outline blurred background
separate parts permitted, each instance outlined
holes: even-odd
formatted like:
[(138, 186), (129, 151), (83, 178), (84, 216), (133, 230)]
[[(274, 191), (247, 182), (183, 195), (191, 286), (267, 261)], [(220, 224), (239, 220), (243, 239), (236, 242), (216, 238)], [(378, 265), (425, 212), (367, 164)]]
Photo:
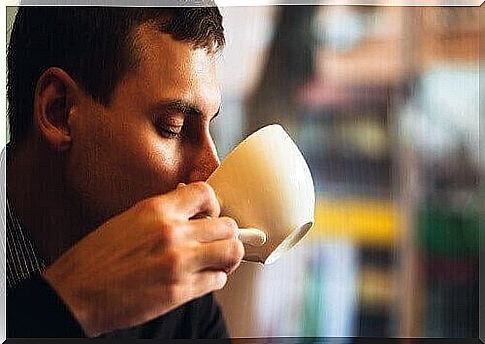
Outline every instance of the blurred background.
[[(274, 264), (265, 267), (244, 262), (218, 294), (232, 337), (305, 336), (336, 337), (363, 336), (478, 337), (479, 175), (485, 168), (479, 157), (479, 7), (269, 6), (268, 7), (222, 7), (227, 43), (219, 70), (223, 91), (223, 114), (215, 120), (213, 132), (221, 159), (250, 133), (266, 124), (280, 123), (303, 151), (313, 175), (317, 194), (316, 223), (306, 238)], [(7, 24), (9, 29), (16, 9), (7, 8)]]
[(223, 90), (223, 115), (216, 120), (213, 132), (221, 159), (242, 139), (255, 130), (270, 123), (280, 123), (297, 143), (310, 166), (317, 192), (316, 222), (309, 234), (300, 244), (272, 265), (263, 267), (245, 262), (218, 295), (233, 337), (286, 336), (377, 336), (478, 337), (478, 270), (479, 236), (478, 203), (479, 162), (479, 7), (271, 6), (267, 7), (223, 7), (227, 44), (219, 65)]

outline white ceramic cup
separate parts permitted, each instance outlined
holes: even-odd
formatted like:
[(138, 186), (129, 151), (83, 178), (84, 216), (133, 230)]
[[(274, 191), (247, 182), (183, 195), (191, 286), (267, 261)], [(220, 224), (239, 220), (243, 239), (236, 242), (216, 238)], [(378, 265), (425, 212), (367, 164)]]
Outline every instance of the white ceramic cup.
[(246, 253), (244, 260), (268, 264), (273, 262), (300, 241), (314, 224), (315, 195), (313, 182), (309, 168), (303, 156), (296, 145), (280, 125), (273, 124), (260, 129), (249, 136), (233, 150), (207, 180), (214, 190), (221, 206), (221, 216), (227, 216), (235, 219), (240, 228), (256, 228), (266, 233), (266, 242), (261, 247), (245, 244)]

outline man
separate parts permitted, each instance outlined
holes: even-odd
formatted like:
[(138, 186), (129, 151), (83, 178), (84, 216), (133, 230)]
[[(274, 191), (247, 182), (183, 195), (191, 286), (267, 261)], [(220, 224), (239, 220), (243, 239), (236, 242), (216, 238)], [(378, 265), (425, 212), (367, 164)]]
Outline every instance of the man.
[(204, 182), (219, 163), (209, 129), (211, 121), (220, 111), (221, 96), (216, 77), (216, 56), (224, 44), (222, 18), (217, 8), (122, 8), (24, 7), (19, 9), (12, 32), (8, 55), (8, 92), (11, 139), (7, 153), (7, 337), (60, 337), (215, 338), (228, 336), (220, 310), (211, 293), (223, 287), (229, 274), (237, 268), (244, 254), (243, 245), (236, 235), (237, 224), (230, 218), (220, 217), (220, 207), (212, 189)]

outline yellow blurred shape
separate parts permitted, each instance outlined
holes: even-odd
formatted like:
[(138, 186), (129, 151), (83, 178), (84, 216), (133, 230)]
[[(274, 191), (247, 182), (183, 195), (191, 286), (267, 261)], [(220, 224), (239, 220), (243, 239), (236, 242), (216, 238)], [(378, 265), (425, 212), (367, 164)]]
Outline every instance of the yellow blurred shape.
[(395, 295), (395, 289), (393, 286), (393, 275), (388, 271), (379, 268), (368, 266), (363, 266), (360, 273), (359, 294), (361, 304), (369, 307), (380, 305), (385, 306), (393, 302)]
[(313, 228), (310, 232), (310, 237), (346, 238), (358, 244), (367, 245), (391, 246), (395, 244), (397, 236), (397, 225), (398, 221), (394, 203), (390, 201), (371, 200), (359, 199), (323, 199), (321, 198), (317, 200), (315, 215), (315, 224)]

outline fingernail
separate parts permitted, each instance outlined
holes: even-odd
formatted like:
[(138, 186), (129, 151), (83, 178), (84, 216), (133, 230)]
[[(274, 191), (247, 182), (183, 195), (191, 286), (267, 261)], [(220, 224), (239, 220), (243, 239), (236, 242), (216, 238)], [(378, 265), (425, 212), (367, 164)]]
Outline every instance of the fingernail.
[(186, 186), (186, 184), (184, 183), (178, 183), (177, 188), (177, 189), (181, 187)]

